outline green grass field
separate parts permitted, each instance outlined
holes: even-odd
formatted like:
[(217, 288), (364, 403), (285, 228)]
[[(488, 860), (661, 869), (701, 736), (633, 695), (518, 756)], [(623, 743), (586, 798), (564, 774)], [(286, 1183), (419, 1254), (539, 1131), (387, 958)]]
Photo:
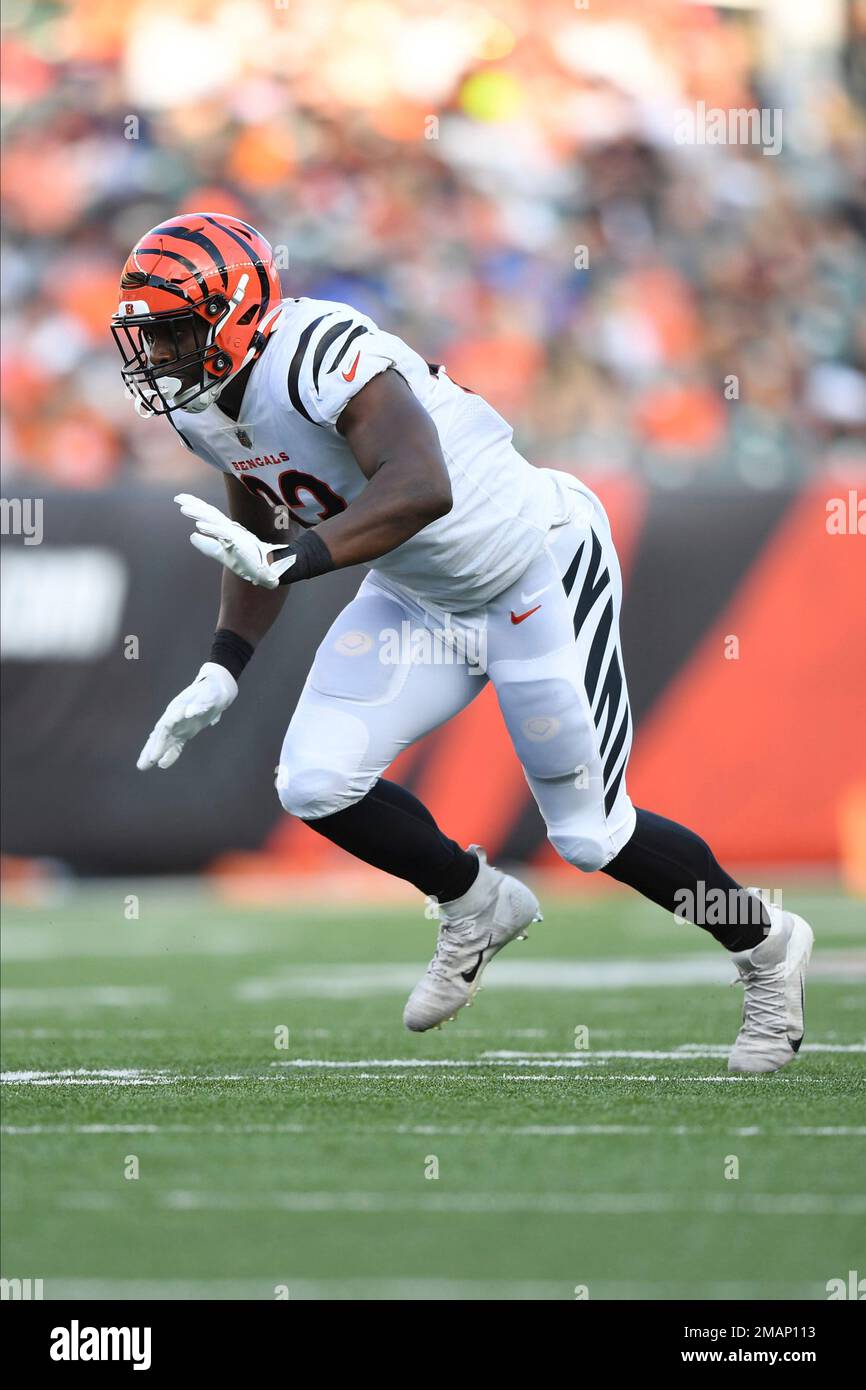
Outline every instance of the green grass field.
[(402, 1002), (430, 954), (436, 929), (419, 908), (242, 908), (218, 904), (192, 885), (142, 884), (138, 920), (125, 920), (125, 888), (77, 889), (47, 908), (5, 910), (3, 1276), (44, 1279), (45, 1298), (274, 1298), (283, 1286), (293, 1299), (574, 1299), (580, 1285), (595, 1299), (825, 1299), (827, 1280), (866, 1270), (863, 904), (815, 890), (787, 897), (816, 927), (806, 1046), (797, 1062), (774, 1077), (730, 1078), (725, 1054), (738, 1029), (741, 992), (725, 987), (732, 969), (710, 938), (630, 896), (545, 903), (546, 921), (491, 965), (477, 1004), (439, 1032), (410, 1036), (401, 1025)]

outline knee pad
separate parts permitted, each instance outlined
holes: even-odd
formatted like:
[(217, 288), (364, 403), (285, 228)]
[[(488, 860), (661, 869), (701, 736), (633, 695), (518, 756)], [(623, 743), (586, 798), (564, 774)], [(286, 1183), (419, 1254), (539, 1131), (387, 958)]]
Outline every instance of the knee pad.
[(344, 809), (362, 797), (368, 789), (356, 790), (339, 771), (327, 768), (307, 767), (292, 770), (281, 765), (277, 775), (276, 786), (281, 805), (290, 814), (304, 820), (311, 820), (330, 815)]
[(366, 766), (365, 759), (368, 743), (368, 730), (360, 719), (343, 711), (324, 709), (303, 701), (289, 726), (283, 746), (275, 784), (281, 804), (286, 811), (302, 819), (314, 819), (336, 813), (362, 798), (377, 779), (378, 773)]
[(581, 835), (559, 831), (548, 833), (548, 839), (560, 857), (582, 871), (588, 873), (597, 871), (604, 867), (611, 859), (610, 840), (606, 834), (601, 838), (586, 834)]

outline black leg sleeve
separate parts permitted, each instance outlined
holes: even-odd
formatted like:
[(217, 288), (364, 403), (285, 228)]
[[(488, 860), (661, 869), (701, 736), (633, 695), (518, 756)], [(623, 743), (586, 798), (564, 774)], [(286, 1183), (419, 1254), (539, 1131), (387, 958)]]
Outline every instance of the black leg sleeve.
[(628, 885), (665, 909), (703, 927), (731, 951), (747, 950), (760, 943), (771, 926), (765, 907), (721, 868), (709, 847), (699, 836), (684, 826), (643, 809), (637, 809), (637, 823), (633, 836), (622, 850), (602, 871), (617, 880)]
[(478, 858), (444, 835), (425, 806), (409, 792), (395, 783), (380, 779), (363, 798), (342, 811), (303, 822), (360, 860), (413, 883), (423, 894), (435, 896), (442, 903), (461, 896), (468, 890), (478, 873)]

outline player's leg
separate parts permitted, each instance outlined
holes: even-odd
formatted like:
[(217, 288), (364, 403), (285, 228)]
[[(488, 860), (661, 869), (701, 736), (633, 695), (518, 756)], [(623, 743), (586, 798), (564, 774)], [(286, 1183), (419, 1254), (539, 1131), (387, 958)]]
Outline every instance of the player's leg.
[[(632, 737), (632, 724), (619, 639), (621, 580), (617, 557), (603, 513), (597, 514), (589, 528), (574, 524), (554, 531), (549, 548), (516, 587), (497, 600), (491, 614), (489, 642), (490, 669), (506, 722), (548, 828), (549, 838), (562, 857), (584, 871), (604, 870), (673, 913), (686, 902), (704, 903), (708, 893), (740, 896), (738, 920), (716, 922), (714, 913), (705, 925), (732, 951), (758, 945), (771, 925), (762, 904), (726, 874), (699, 836), (672, 821), (633, 807), (626, 788), (626, 772)], [(537, 592), (541, 600), (538, 612), (515, 629), (509, 614)]]
[(304, 820), (310, 828), (362, 861), (411, 883), (427, 896), (442, 901), (454, 900), (467, 892), (478, 876), (479, 862), (473, 848), (466, 850), (442, 832), (433, 816), (420, 800), (400, 784), (381, 777), (361, 799), (329, 815)]
[[(685, 919), (703, 926), (730, 950), (746, 984), (746, 1025), (731, 1062), (749, 1069), (774, 1069), (793, 1056), (802, 1034), (802, 974), (811, 944), (811, 932), (802, 920), (765, 906), (724, 871), (701, 838), (681, 825), (633, 807), (625, 786), (632, 727), (619, 640), (621, 585), (619, 566), (604, 513), (596, 499), (587, 523), (572, 523), (553, 532), (548, 549), (514, 587), (491, 605), (488, 633), (489, 670), (515, 747), (548, 828), (549, 839), (564, 859), (587, 872), (603, 870)], [(530, 618), (521, 618), (528, 600), (537, 597), (540, 605)], [(706, 915), (697, 909), (708, 903), (724, 906)]]
[(415, 884), (424, 893), (445, 900), (458, 897), (468, 890), (478, 874), (478, 858), (442, 833), (431, 814), (410, 792), (381, 776), (402, 750), (464, 708), (487, 683), (484, 674), (473, 674), (467, 665), (425, 662), (425, 645), (417, 640), (423, 626), (420, 609), (367, 578), (354, 600), (341, 612), (322, 641), (284, 740), (276, 784), (283, 807), (357, 858)]
[(369, 579), (323, 640), (284, 741), (277, 783), (283, 806), (317, 831), (362, 860), (410, 882), (438, 902), (440, 923), (435, 956), (405, 1007), (404, 1020), (413, 1031), (434, 1027), (471, 1000), (486, 962), (539, 914), (538, 900), (525, 885), (489, 865), (477, 845), (465, 850), (443, 833), (428, 810), (412, 793), (381, 777), (397, 753), (465, 707), (486, 684), (486, 675), (461, 657), (470, 647), (458, 647), (456, 661), (444, 660), (446, 641), (431, 642), (433, 619), (422, 607)]
[(623, 849), (634, 833), (637, 817), (626, 789), (625, 772), (631, 744), (632, 724), (618, 640), (618, 623), (621, 586), (613, 547), (604, 547), (600, 526), (578, 519), (551, 532), (548, 545), (517, 583), (494, 600), (488, 611), (488, 668), (511, 739), (545, 820), (550, 841), (562, 857), (587, 873), (604, 867)]

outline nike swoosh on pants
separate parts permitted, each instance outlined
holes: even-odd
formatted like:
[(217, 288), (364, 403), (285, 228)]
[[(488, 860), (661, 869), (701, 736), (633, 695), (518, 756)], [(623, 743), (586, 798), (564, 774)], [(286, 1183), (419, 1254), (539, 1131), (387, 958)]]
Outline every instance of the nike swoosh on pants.
[(551, 585), (549, 584), (538, 590), (528, 595), (521, 592), (520, 598), (522, 603), (529, 605), (537, 598), (550, 589)]
[(512, 609), (510, 616), (512, 624), (517, 625), (521, 623), (536, 612), (540, 610), (541, 605), (537, 605), (537, 606), (517, 616)]

